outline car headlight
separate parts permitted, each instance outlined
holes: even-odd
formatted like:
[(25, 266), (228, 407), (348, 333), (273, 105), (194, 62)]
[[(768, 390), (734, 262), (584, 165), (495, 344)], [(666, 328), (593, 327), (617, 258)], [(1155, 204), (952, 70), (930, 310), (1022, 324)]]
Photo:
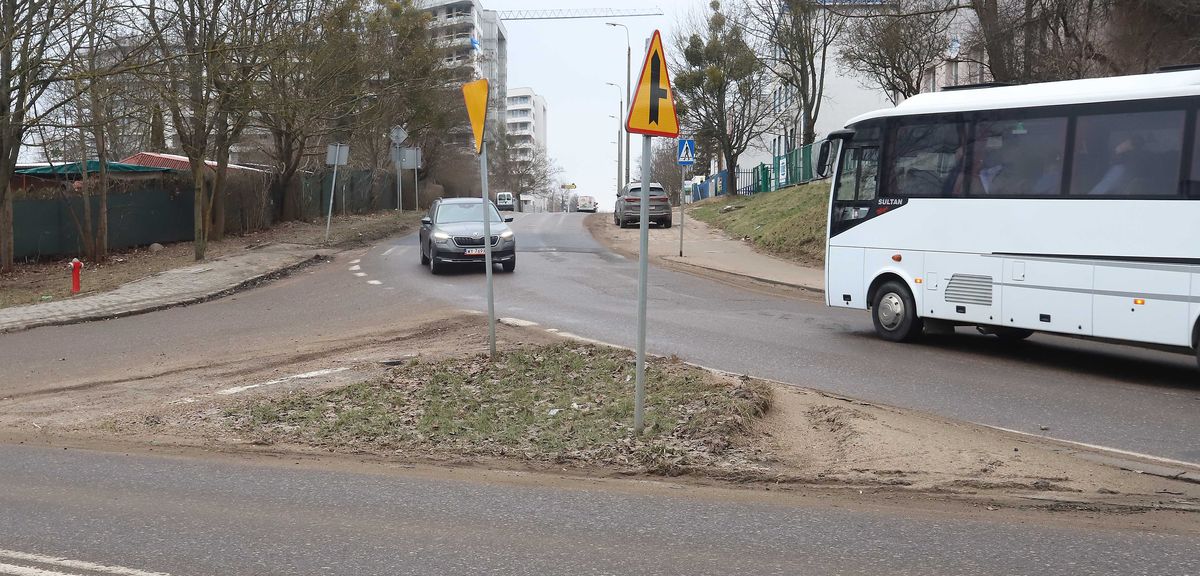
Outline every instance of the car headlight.
[(510, 229), (506, 230), (499, 235), (500, 238), (504, 240), (511, 240), (514, 236), (514, 232)]
[(448, 242), (450, 240), (450, 236), (448, 233), (441, 231), (436, 231), (431, 234), (432, 239), (439, 244)]

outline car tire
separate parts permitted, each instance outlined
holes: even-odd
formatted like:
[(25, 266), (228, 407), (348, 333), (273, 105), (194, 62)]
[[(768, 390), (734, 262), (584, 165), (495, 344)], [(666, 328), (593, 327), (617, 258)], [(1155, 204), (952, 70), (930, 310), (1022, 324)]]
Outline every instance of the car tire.
[(444, 268), (444, 264), (441, 264), (437, 261), (433, 247), (431, 245), (429, 254), (428, 259), (428, 263), (431, 274), (436, 275), (440, 274)]
[(891, 280), (886, 282), (876, 290), (872, 304), (872, 318), (875, 330), (880, 337), (886, 340), (896, 342), (910, 341), (918, 337), (923, 331), (923, 322), (916, 314), (915, 301), (909, 289), (899, 281)]
[(419, 250), (420, 254), (420, 262), (422, 266), (429, 265), (429, 258), (426, 252), (423, 247)]
[(664, 228), (671, 228), (672, 226), (672, 220), (669, 219), (661, 222), (661, 226)]
[(502, 270), (506, 273), (511, 273), (515, 271), (516, 263), (516, 259), (515, 254), (512, 259), (501, 263)]

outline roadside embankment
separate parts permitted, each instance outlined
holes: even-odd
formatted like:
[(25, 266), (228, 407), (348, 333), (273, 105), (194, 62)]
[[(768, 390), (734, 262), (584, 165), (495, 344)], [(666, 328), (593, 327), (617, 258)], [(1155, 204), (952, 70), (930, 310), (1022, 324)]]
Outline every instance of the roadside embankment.
[(689, 215), (725, 232), (730, 237), (747, 241), (760, 251), (805, 265), (823, 267), (829, 195), (829, 181), (823, 180), (794, 187), (748, 196), (719, 196), (688, 206)]

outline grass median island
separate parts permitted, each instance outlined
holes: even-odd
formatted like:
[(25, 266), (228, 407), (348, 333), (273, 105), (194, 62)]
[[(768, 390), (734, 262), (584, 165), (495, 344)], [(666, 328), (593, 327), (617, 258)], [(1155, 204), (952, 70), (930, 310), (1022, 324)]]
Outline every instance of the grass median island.
[[(722, 229), (735, 238), (748, 238), (760, 250), (773, 255), (811, 265), (822, 265), (825, 251), (825, 232), (829, 195), (829, 182), (825, 180), (751, 196), (719, 197), (698, 203), (688, 211), (690, 215), (708, 224)], [(733, 206), (738, 209), (721, 212), (727, 206)]]
[(646, 432), (638, 438), (632, 434), (634, 358), (631, 352), (577, 343), (563, 343), (506, 351), (494, 365), (479, 356), (431, 362), (416, 360), (390, 370), (385, 377), (324, 392), (295, 391), (283, 397), (258, 399), (224, 410), (223, 423), (238, 435), (257, 442), (311, 445), (338, 451), (431, 456), (490, 456), (549, 462), (594, 465), (672, 475), (688, 472), (726, 468), (743, 471), (755, 461), (754, 450), (740, 448), (737, 441), (769, 407), (771, 390), (767, 384), (754, 380), (716, 375), (671, 359), (647, 360)]

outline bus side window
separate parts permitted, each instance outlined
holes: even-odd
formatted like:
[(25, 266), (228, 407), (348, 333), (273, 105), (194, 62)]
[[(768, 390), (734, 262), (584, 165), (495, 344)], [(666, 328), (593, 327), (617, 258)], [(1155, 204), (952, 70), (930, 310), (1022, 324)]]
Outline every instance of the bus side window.
[(1179, 192), (1178, 175), (1180, 170), (1185, 112), (1181, 110), (1080, 116), (1077, 123), (1071, 191), (1071, 195), (1104, 196), (1177, 196)]
[(836, 198), (839, 201), (853, 201), (856, 196), (856, 186), (859, 160), (861, 148), (844, 148), (842, 159), (839, 169), (839, 175)]
[(1192, 198), (1200, 198), (1200, 114), (1197, 114), (1193, 136), (1193, 157), (1191, 163), (1189, 180), (1188, 185), (1188, 192)]
[(945, 195), (963, 195), (965, 191), (961, 176), (963, 169), (965, 123), (949, 121), (941, 123), (900, 125), (895, 129), (893, 143), (889, 151), (892, 185), (887, 195), (906, 197), (937, 197)]

